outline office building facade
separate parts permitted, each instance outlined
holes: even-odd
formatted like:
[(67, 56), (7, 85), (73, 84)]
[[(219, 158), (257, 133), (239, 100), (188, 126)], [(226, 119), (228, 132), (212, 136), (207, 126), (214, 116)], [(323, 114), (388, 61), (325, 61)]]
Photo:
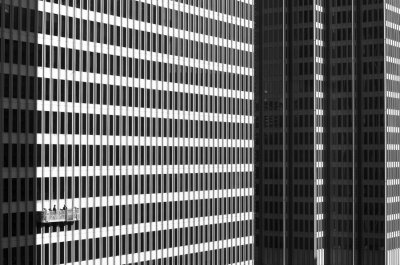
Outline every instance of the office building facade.
[(1, 50), (0, 61), (0, 186), (2, 191), (0, 201), (0, 264), (253, 264), (253, 5), (253, 0), (19, 0), (0, 0)]
[(399, 88), (399, 2), (387, 0), (366, 1), (336, 0), (296, 0), (292, 1), (256, 1), (256, 59), (255, 97), (256, 207), (256, 263), (265, 265), (338, 264), (400, 264), (399, 209)]

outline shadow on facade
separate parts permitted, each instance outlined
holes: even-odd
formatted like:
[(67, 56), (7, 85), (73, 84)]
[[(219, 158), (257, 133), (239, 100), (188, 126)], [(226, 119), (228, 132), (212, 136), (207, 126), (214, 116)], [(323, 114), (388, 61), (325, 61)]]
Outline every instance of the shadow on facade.
[(43, 93), (38, 72), (39, 55), (43, 54), (38, 52), (38, 34), (40, 17), (38, 11), (38, 1), (26, 1), (22, 4), (18, 1), (1, 1), (0, 6), (1, 47), (0, 52), (0, 163), (0, 186), (2, 190), (0, 201), (0, 208), (1, 216), (0, 225), (1, 229), (0, 234), (0, 264), (42, 264), (40, 259), (37, 259), (36, 234), (41, 232), (37, 222), (36, 206), (37, 202), (37, 171), (40, 167), (37, 155), (41, 153), (37, 140), (38, 127), (41, 123), (39, 117), (41, 113), (37, 111), (40, 98)]

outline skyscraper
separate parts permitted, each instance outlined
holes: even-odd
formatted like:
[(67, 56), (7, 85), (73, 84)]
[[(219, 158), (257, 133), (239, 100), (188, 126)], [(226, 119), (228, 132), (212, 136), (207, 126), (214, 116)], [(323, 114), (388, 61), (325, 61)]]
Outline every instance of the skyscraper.
[(0, 264), (253, 264), (253, 21), (253, 0), (45, 0), (0, 0), (1, 49), (0, 62), (0, 214)]
[(399, 181), (399, 71), (400, 1), (306, 0), (282, 1), (278, 0), (256, 1), (256, 60), (255, 94), (256, 198), (256, 263), (264, 265), (355, 264), (400, 264)]

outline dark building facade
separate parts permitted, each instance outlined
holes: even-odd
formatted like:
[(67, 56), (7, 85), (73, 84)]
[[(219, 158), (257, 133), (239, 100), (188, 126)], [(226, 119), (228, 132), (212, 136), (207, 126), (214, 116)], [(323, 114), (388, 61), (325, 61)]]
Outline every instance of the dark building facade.
[(383, 264), (400, 264), (400, 202), (400, 154), (399, 150), (400, 130), (399, 72), (400, 2), (392, 0), (298, 0), (290, 1), (272, 0), (268, 1), (256, 1), (256, 41), (255, 104), (256, 251), (255, 260), (258, 265), (297, 265), (322, 264), (337, 265), (358, 264), (362, 265)]
[(95, 264), (148, 265), (197, 264), (253, 264), (253, 50), (253, 28), (254, 4), (251, 0), (0, 0), (0, 265)]

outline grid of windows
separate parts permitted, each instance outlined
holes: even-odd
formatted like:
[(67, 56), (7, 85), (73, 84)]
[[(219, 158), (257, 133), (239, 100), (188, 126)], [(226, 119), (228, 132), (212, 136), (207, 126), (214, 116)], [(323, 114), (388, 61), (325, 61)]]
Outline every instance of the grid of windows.
[[(329, 95), (329, 132), (330, 136), (329, 147), (329, 155), (330, 159), (329, 170), (329, 189), (331, 210), (329, 223), (330, 231), (328, 244), (331, 250), (330, 261), (333, 264), (353, 264), (353, 231), (354, 223), (353, 199), (354, 194), (353, 185), (353, 168), (354, 164), (353, 149), (353, 129), (355, 125), (353, 119), (354, 115), (353, 100), (355, 102), (358, 95), (354, 93), (353, 86), (354, 74), (352, 62), (353, 62), (353, 47), (356, 31), (354, 27), (358, 24), (353, 22), (356, 14), (353, 10), (352, 1), (345, 1), (341, 3), (334, 1), (330, 5), (329, 20), (330, 24), (329, 47), (331, 55), (329, 66), (329, 85), (331, 89)], [(336, 259), (339, 255), (342, 259)]]
[(385, 110), (387, 114), (385, 121), (385, 146), (386, 179), (387, 184), (385, 192), (386, 205), (385, 214), (385, 246), (387, 250), (386, 257), (387, 264), (400, 263), (400, 238), (399, 234), (400, 228), (400, 220), (399, 216), (400, 210), (399, 204), (400, 200), (400, 162), (399, 164), (400, 150), (399, 144), (400, 136), (400, 127), (399, 114), (400, 107), (399, 86), (400, 30), (399, 26), (400, 12), (400, 4), (398, 1), (386, 0), (384, 8), (386, 25), (384, 35), (386, 39), (385, 48), (385, 72), (386, 76), (385, 83)]
[[(5, 0), (0, 3), (0, 24), (2, 37), (0, 43), (0, 112), (3, 122), (0, 126), (0, 162), (2, 195), (0, 199), (2, 219), (0, 264), (72, 264), (85, 261), (122, 264), (252, 264), (253, 256), (253, 1), (249, 0), (156, 0), (59, 0), (17, 1)], [(36, 225), (36, 212), (55, 207), (61, 209), (64, 205), (69, 208), (78, 207), (81, 219), (73, 223), (57, 225)]]
[(283, 36), (283, 25), (279, 21), (285, 20), (282, 11), (285, 7), (284, 1), (278, 0), (256, 1), (256, 10), (263, 10), (262, 14), (256, 11), (256, 25), (263, 25), (255, 27), (256, 41), (256, 48), (255, 52), (256, 58), (262, 58), (262, 60), (256, 61), (255, 76), (259, 76), (255, 80), (256, 95), (255, 100), (255, 150), (256, 154), (255, 175), (256, 202), (255, 206), (256, 216), (256, 233), (255, 237), (257, 250), (255, 257), (256, 264), (283, 264), (284, 254), (276, 249), (286, 243), (282, 235), (286, 229), (283, 220), (285, 206), (282, 197), (286, 189), (283, 185), (286, 175), (283, 167), (284, 153), (283, 145), (286, 140), (283, 133), (285, 120), (283, 110), (286, 106), (283, 99), (288, 91), (284, 91), (283, 58), (284, 45), (282, 40)]
[(256, 261), (265, 264), (393, 264), (399, 261), (399, 188), (398, 108), (399, 22), (400, 4), (394, 0), (328, 0), (263, 1), (256, 1), (256, 20), (258, 24), (256, 42), (257, 65), (256, 76), (255, 120), (256, 162)]

